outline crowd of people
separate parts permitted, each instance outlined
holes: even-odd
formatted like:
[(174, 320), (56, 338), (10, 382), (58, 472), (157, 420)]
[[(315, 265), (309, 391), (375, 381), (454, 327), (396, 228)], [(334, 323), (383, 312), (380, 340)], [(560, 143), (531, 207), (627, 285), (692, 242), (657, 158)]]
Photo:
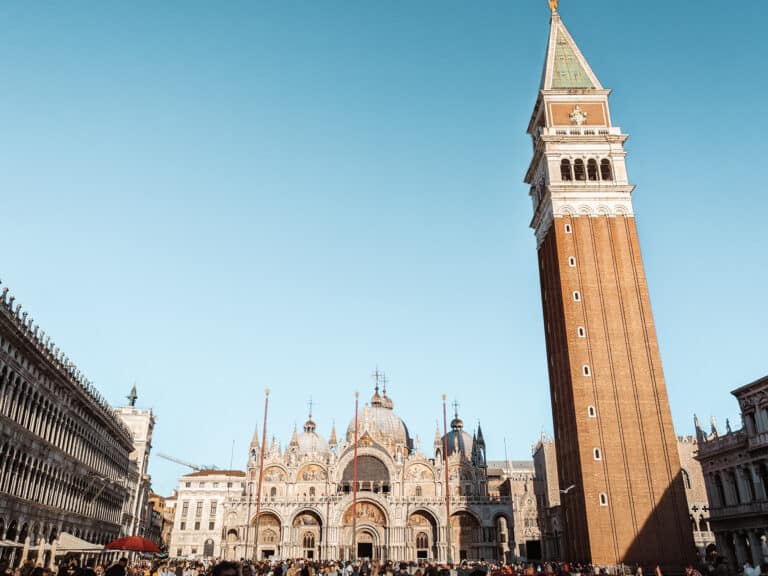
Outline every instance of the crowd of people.
[[(609, 572), (605, 569), (589, 565), (562, 563), (538, 563), (522, 562), (507, 564), (481, 562), (463, 562), (457, 565), (440, 564), (427, 561), (409, 563), (361, 561), (357, 562), (297, 560), (252, 562), (210, 561), (185, 561), (148, 559), (129, 562), (127, 558), (122, 558), (111, 564), (91, 559), (82, 564), (76, 556), (62, 559), (56, 569), (40, 566), (31, 559), (14, 569), (0, 561), (0, 576), (607, 576)], [(685, 576), (732, 576), (732, 572), (723, 558), (716, 558), (700, 567), (689, 566), (685, 568)], [(664, 576), (659, 566), (647, 568), (636, 566), (624, 568), (625, 576)], [(745, 576), (761, 576), (762, 568), (748, 563), (743, 566), (741, 572)]]

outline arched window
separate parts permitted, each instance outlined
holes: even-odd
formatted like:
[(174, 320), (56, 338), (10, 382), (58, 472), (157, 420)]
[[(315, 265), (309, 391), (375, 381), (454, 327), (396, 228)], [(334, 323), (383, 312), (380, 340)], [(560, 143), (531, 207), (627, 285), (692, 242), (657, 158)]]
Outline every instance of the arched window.
[(698, 530), (701, 532), (709, 532), (709, 528), (708, 524), (706, 520), (702, 514), (699, 519), (699, 523)]
[(564, 181), (572, 181), (573, 179), (570, 160), (564, 158), (561, 162), (561, 179)]
[(689, 491), (692, 487), (690, 476), (688, 472), (684, 469), (682, 469), (682, 474), (684, 482), (685, 488)]
[(604, 181), (612, 181), (613, 177), (611, 165), (610, 160), (606, 159), (603, 159), (600, 164), (601, 174), (601, 179)]
[(415, 489), (415, 496), (417, 497), (421, 497), (422, 495), (422, 488), (421, 486), (417, 486)]
[(574, 163), (574, 176), (576, 181), (586, 181), (586, 173), (585, 168), (584, 161), (580, 159), (576, 159)]
[(314, 549), (315, 545), (315, 535), (309, 532), (304, 534), (303, 541), (303, 545), (304, 549)]
[(277, 495), (277, 489), (276, 487), (272, 487), (270, 490), (270, 496), (271, 498), (275, 498)]
[(309, 495), (310, 499), (314, 499), (316, 494), (316, 492), (315, 487), (310, 487), (309, 491)]
[(725, 494), (724, 485), (721, 478), (719, 474), (715, 474), (714, 479), (715, 486), (718, 499), (721, 506), (727, 506), (728, 504)]
[(428, 549), (429, 545), (428, 535), (424, 532), (420, 532), (416, 538), (416, 549)]
[(588, 160), (587, 169), (588, 181), (598, 181), (598, 165), (595, 159)]
[(698, 532), (698, 525), (696, 520), (692, 514), (689, 518), (691, 523), (693, 533), (694, 532)]
[(600, 506), (608, 506), (608, 498), (606, 493), (600, 493), (599, 496), (599, 500)]

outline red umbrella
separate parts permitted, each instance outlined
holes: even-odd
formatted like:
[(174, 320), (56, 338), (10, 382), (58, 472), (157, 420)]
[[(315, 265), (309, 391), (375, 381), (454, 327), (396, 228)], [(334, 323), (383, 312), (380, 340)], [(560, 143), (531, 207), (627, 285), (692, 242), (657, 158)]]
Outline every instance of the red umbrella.
[(105, 546), (105, 549), (110, 550), (117, 550), (141, 552), (152, 553), (159, 553), (160, 551), (159, 547), (153, 542), (145, 538), (137, 536), (130, 536), (117, 539), (109, 543)]

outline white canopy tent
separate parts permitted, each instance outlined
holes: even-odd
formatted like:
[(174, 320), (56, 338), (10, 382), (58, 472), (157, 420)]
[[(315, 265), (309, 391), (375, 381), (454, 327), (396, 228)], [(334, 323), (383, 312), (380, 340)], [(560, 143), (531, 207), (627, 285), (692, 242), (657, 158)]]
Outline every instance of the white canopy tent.
[(91, 543), (86, 541), (66, 532), (61, 532), (58, 538), (52, 545), (56, 555), (61, 555), (74, 552), (100, 552), (104, 549), (103, 545)]

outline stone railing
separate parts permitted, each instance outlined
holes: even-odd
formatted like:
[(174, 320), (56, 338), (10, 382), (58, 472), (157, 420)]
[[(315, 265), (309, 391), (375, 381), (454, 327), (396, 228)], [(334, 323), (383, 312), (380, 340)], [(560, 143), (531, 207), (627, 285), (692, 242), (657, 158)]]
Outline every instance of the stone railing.
[(743, 431), (737, 431), (703, 442), (698, 443), (698, 455), (699, 459), (704, 456), (723, 450), (741, 446), (746, 444), (746, 436)]
[(711, 519), (720, 519), (732, 517), (736, 517), (768, 513), (768, 501), (757, 501), (753, 502), (710, 509), (710, 515)]
[(763, 432), (751, 437), (748, 440), (750, 448), (758, 448), (768, 446), (768, 432)]
[(577, 126), (569, 126), (567, 127), (543, 127), (539, 128), (539, 136), (618, 136), (622, 134), (620, 127)]

